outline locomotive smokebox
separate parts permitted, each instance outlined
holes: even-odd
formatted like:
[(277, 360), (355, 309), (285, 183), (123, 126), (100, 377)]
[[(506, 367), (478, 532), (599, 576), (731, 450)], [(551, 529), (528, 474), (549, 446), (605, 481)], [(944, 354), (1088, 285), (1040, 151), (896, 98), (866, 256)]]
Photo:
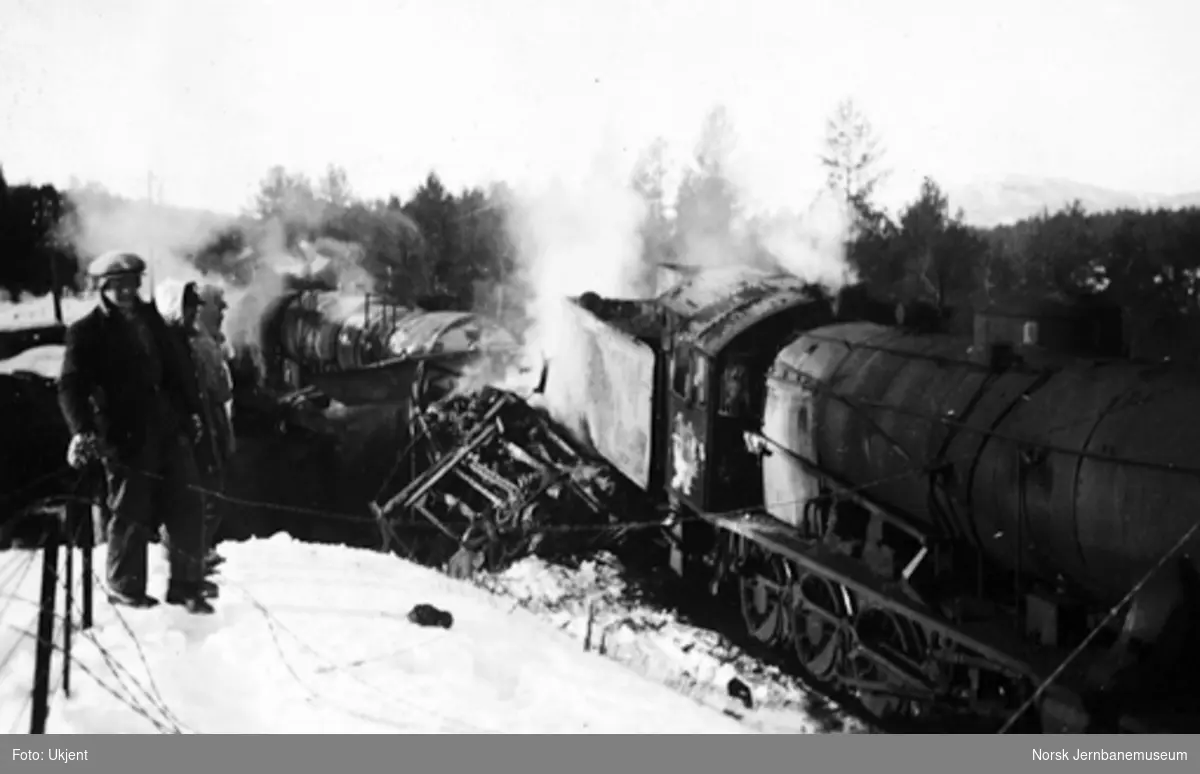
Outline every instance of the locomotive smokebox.
[(994, 367), (1003, 367), (1014, 359), (1037, 360), (1049, 357), (1075, 357), (1099, 359), (1119, 359), (1126, 355), (1123, 314), (1119, 306), (1095, 297), (1052, 296), (1034, 302), (1016, 301), (996, 303), (976, 312), (974, 319), (974, 337), (972, 353), (977, 362)]

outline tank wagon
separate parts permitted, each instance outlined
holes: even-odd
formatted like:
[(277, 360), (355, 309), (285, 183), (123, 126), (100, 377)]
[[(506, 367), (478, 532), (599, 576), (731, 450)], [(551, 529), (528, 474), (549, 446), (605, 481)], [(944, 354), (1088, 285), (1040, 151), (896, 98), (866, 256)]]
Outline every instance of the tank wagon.
[(514, 337), (502, 327), (467, 311), (429, 311), (392, 302), (385, 297), (368, 293), (348, 293), (330, 289), (297, 287), (271, 301), (258, 319), (256, 339), (244, 354), (259, 367), (254, 380), (274, 392), (287, 392), (312, 387), (347, 405), (395, 401), (400, 395), (424, 405), (445, 394), (455, 381), (470, 370), (492, 365), (499, 367), (518, 351)]

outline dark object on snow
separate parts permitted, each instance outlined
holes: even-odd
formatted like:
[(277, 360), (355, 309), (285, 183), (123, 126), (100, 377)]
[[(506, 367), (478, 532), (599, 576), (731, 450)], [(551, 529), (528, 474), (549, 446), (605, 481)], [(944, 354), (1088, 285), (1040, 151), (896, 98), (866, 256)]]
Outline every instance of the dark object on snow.
[(453, 618), (452, 614), (428, 604), (421, 603), (414, 606), (407, 615), (408, 620), (418, 625), (428, 627), (438, 627), (449, 629), (453, 624)]
[(748, 685), (736, 677), (730, 679), (727, 685), (727, 692), (730, 697), (741, 701), (747, 710), (753, 709), (753, 699), (751, 690)]

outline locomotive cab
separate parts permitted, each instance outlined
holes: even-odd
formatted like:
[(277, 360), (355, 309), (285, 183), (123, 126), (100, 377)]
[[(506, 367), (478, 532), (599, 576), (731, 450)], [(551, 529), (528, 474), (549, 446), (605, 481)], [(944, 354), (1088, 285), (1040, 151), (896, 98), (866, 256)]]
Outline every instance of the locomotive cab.
[(796, 332), (828, 321), (833, 312), (814, 289), (794, 276), (773, 274), (745, 267), (700, 271), (659, 299), (676, 323), (668, 340), (671, 349), (666, 411), (669, 437), (667, 489), (670, 499), (679, 506), (699, 513), (719, 513), (763, 506), (761, 476), (762, 450), (750, 440), (760, 435), (768, 369), (777, 352)]

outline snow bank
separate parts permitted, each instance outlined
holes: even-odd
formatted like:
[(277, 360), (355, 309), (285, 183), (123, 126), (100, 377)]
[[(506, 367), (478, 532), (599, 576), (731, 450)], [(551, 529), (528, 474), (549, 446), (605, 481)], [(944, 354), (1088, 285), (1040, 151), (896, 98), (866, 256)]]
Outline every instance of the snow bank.
[[(580, 642), (513, 604), (465, 583), (384, 554), (341, 547), (303, 544), (279, 534), (271, 539), (223, 545), (222, 593), (212, 617), (192, 617), (166, 604), (150, 610), (116, 609), (97, 593), (94, 628), (75, 639), (71, 698), (57, 696), (51, 705), (49, 733), (145, 733), (159, 730), (210, 733), (750, 733), (733, 719), (582, 648)], [(26, 732), (34, 652), (33, 641), (41, 555), (26, 550), (0, 553), (0, 731)], [(407, 612), (417, 603), (429, 603), (454, 614), (452, 629), (422, 628), (406, 620)], [(161, 594), (165, 586), (165, 565), (152, 547), (151, 594)], [(53, 682), (59, 682), (62, 667), (56, 655)], [(96, 568), (104, 566), (102, 547), (95, 553)]]
[[(674, 613), (639, 600), (633, 589), (627, 588), (619, 561), (610, 554), (602, 553), (572, 569), (548, 563), (536, 557), (528, 557), (497, 576), (480, 576), (480, 583), (498, 595), (507, 596), (581, 642), (651, 680), (669, 686), (705, 705), (739, 718), (746, 726), (765, 733), (869, 732), (865, 725), (816, 697), (802, 681), (745, 653), (719, 633), (681, 621)], [(750, 689), (753, 701), (749, 708), (728, 693), (728, 684), (735, 678)], [(813, 715), (811, 709), (820, 709), (820, 718)]]
[[(54, 324), (56, 321), (52, 297), (47, 295), (31, 299), (27, 298), (17, 302), (0, 300), (0, 330), (15, 329)], [(69, 324), (88, 313), (96, 304), (95, 297), (66, 297), (62, 299), (62, 310), (65, 323)]]
[(61, 372), (65, 347), (61, 345), (46, 345), (31, 348), (11, 358), (0, 361), (0, 373), (10, 374), (19, 371), (29, 371), (51, 379), (57, 380)]

